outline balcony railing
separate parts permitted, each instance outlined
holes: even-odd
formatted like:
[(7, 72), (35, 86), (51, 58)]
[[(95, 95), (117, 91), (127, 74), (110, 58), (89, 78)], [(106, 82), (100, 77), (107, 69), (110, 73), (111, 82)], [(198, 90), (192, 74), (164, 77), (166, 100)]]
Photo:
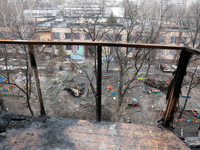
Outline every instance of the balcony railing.
[(162, 120), (164, 124), (168, 126), (171, 121), (172, 123), (174, 116), (174, 114), (176, 110), (176, 104), (177, 106), (180, 91), (183, 80), (190, 57), (191, 58), (192, 54), (196, 54), (199, 55), (200, 51), (197, 49), (192, 48), (187, 46), (171, 45), (150, 44), (136, 43), (119, 43), (101, 42), (69, 41), (43, 41), (29, 40), (31, 41), (23, 40), (0, 40), (0, 44), (14, 44), (27, 45), (29, 48), (29, 52), (31, 64), (32, 69), (35, 80), (38, 98), (40, 103), (40, 113), (41, 115), (45, 115), (45, 111), (43, 103), (42, 95), (38, 75), (38, 71), (35, 57), (34, 52), (34, 45), (78, 45), (93, 46), (97, 46), (98, 61), (97, 84), (96, 105), (96, 119), (97, 121), (101, 121), (101, 95), (102, 73), (102, 58), (101, 60), (102, 52), (102, 46), (113, 47), (131, 47), (135, 48), (156, 49), (182, 50), (181, 51), (180, 58), (179, 57), (179, 62), (174, 78), (170, 84), (168, 90), (168, 95), (167, 93), (168, 101), (167, 107)]

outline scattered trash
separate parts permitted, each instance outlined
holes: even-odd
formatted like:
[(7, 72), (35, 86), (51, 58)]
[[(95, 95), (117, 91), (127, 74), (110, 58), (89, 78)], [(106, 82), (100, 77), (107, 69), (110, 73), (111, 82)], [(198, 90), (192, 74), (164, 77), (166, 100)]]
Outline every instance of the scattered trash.
[(160, 69), (164, 72), (169, 73), (173, 73), (175, 71), (174, 67), (171, 66), (167, 64), (160, 64)]
[(198, 118), (200, 118), (200, 112), (198, 115)]
[(183, 137), (183, 128), (181, 128), (181, 137)]
[(127, 123), (131, 123), (131, 120), (127, 120)]
[(193, 116), (197, 116), (197, 115), (191, 108), (191, 112), (195, 115)]
[(161, 93), (161, 91), (154, 89), (152, 89), (152, 93)]
[[(186, 98), (188, 98), (186, 97), (188, 96), (183, 95), (180, 96)], [(191, 96), (189, 96), (187, 97), (190, 98), (191, 98)]]
[(147, 79), (143, 82), (148, 86), (149, 86), (153, 87), (162, 91), (167, 91), (168, 85), (169, 84), (165, 81), (152, 79)]
[(80, 105), (84, 105), (88, 104), (88, 102), (82, 101), (81, 100)]
[(163, 110), (159, 110), (161, 111), (157, 114), (162, 114), (163, 112)]
[(137, 80), (144, 80), (146, 78), (142, 77), (138, 77)]
[(81, 96), (84, 92), (85, 87), (85, 83), (75, 84), (74, 83), (72, 84), (68, 87), (64, 88), (64, 90), (67, 90), (72, 96), (77, 97)]
[(190, 121), (192, 120), (187, 120), (188, 123), (192, 122)]
[(179, 119), (180, 122), (186, 122), (186, 120), (184, 119)]

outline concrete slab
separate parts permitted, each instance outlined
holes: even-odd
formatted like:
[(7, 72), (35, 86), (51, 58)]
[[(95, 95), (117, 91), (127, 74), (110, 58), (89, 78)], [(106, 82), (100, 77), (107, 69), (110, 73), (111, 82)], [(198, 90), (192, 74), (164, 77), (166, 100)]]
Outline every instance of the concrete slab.
[(103, 149), (139, 149), (143, 150), (148, 149), (173, 149), (189, 150), (189, 148), (178, 138), (170, 131), (166, 129), (160, 128), (153, 126), (139, 125), (122, 123), (108, 122), (103, 122), (97, 123), (93, 121), (80, 120), (60, 118), (40, 117), (34, 117), (18, 115), (11, 114), (5, 113), (0, 112), (0, 128), (6, 128), (6, 134), (0, 135), (0, 149), (6, 150), (15, 149), (22, 149), (26, 150), (37, 149), (41, 150), (62, 149), (82, 149), (80, 150), (86, 149), (90, 150)]

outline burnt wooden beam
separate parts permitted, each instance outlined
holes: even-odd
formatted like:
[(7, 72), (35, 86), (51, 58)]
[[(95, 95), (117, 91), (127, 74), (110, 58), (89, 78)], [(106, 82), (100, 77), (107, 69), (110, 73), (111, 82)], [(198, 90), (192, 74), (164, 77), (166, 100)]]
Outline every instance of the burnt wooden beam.
[(36, 61), (34, 53), (33, 45), (28, 45), (28, 47), (30, 59), (32, 69), (35, 82), (37, 95), (39, 100), (40, 108), (40, 114), (44, 116), (46, 115), (43, 102), (42, 95), (41, 91), (40, 84), (38, 76), (38, 73)]
[(100, 46), (98, 46), (97, 54), (98, 56), (97, 60), (98, 60), (97, 80), (97, 88), (96, 103), (96, 121), (100, 122), (101, 120), (101, 92), (102, 76), (102, 47)]
[(180, 55), (178, 66), (176, 72), (175, 70), (175, 75), (173, 79), (169, 85), (168, 90), (167, 96), (166, 98), (168, 101), (167, 107), (163, 117), (163, 125), (166, 126), (170, 126), (170, 124), (173, 120), (174, 119), (174, 115), (177, 109), (177, 105), (179, 98), (182, 84), (184, 77), (186, 74), (186, 72), (187, 66), (192, 55), (192, 52), (182, 51)]

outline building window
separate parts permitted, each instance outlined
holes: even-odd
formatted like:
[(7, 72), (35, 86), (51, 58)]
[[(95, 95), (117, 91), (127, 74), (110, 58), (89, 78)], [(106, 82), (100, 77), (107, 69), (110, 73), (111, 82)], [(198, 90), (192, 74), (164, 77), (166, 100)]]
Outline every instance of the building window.
[(29, 32), (26, 33), (26, 38), (29, 39), (33, 38), (32, 37), (32, 34)]
[(59, 39), (59, 33), (53, 33), (53, 39)]
[(0, 38), (3, 39), (3, 34), (4, 33), (0, 32)]
[(176, 54), (176, 50), (169, 50), (168, 53), (170, 55), (175, 55)]
[(172, 44), (176, 44), (177, 43), (178, 37), (171, 37), (171, 42)]
[(133, 49), (135, 48), (131, 47), (128, 47), (128, 53), (133, 53)]
[(113, 41), (113, 34), (111, 34), (107, 33), (106, 36), (106, 40), (109, 41)]
[(72, 34), (74, 35), (74, 40), (80, 40), (80, 35), (81, 34), (77, 33)]
[[(129, 35), (129, 41), (126, 42), (133, 42), (135, 37), (133, 35)], [(127, 38), (128, 40), (128, 37)]]
[(78, 45), (74, 45), (74, 52), (77, 53), (75, 52), (79, 51), (79, 46)]
[(163, 55), (163, 50), (161, 49), (157, 49), (156, 51), (156, 55)]
[(120, 34), (118, 35), (116, 35), (116, 41), (122, 41), (122, 35)]
[(85, 40), (91, 40), (91, 36), (90, 35), (86, 33), (85, 36)]
[(65, 39), (67, 40), (71, 40), (71, 33), (65, 33)]
[(158, 43), (165, 43), (166, 41), (166, 37), (164, 36), (160, 36), (158, 39)]
[(70, 45), (66, 45), (66, 50), (72, 50), (72, 46)]
[(181, 44), (186, 44), (187, 38), (185, 37), (181, 37), (180, 45)]

